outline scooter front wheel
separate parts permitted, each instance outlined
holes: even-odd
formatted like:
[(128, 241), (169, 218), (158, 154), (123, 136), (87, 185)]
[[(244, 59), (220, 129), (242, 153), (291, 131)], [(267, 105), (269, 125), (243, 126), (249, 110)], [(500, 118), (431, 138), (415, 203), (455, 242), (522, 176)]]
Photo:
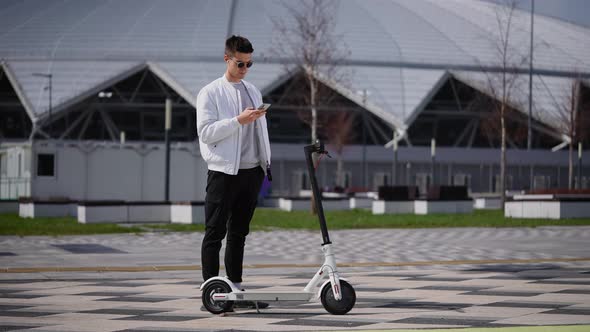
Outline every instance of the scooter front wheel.
[(341, 300), (336, 300), (333, 293), (332, 288), (330, 283), (326, 283), (321, 292), (321, 300), (322, 304), (327, 311), (332, 314), (337, 315), (343, 315), (347, 313), (354, 307), (356, 300), (356, 294), (354, 289), (349, 283), (344, 280), (340, 280), (340, 285), (342, 297)]
[(212, 296), (219, 293), (231, 293), (232, 291), (231, 287), (225, 282), (218, 280), (214, 280), (205, 286), (202, 293), (202, 302), (204, 307), (210, 312), (214, 314), (220, 314), (227, 311), (231, 310), (233, 305), (233, 301), (215, 301)]

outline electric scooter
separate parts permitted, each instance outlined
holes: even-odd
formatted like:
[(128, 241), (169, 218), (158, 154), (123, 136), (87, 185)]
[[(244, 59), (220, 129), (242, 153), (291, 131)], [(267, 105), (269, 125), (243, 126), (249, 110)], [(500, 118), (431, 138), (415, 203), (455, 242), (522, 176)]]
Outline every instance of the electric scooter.
[[(340, 315), (346, 314), (354, 307), (356, 300), (356, 294), (354, 288), (345, 280), (340, 278), (337, 270), (335, 257), (329, 236), (321, 199), (321, 193), (318, 187), (312, 155), (316, 153), (320, 155), (329, 155), (319, 140), (314, 144), (304, 147), (307, 166), (320, 225), (323, 240), (322, 249), (324, 256), (324, 263), (308, 283), (303, 290), (296, 292), (247, 292), (236, 288), (234, 284), (226, 277), (214, 277), (209, 279), (201, 285), (203, 306), (211, 313), (218, 314), (233, 310), (234, 301), (251, 301), (255, 303), (257, 311), (260, 312), (256, 301), (270, 302), (275, 301), (309, 301), (319, 298), (324, 308), (331, 314)], [(324, 277), (328, 278), (318, 288)]]

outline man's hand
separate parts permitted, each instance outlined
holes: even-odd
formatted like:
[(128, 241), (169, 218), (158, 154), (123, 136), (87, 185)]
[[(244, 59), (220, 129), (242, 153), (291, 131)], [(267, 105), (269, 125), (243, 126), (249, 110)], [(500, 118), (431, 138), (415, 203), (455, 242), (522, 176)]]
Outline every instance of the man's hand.
[(266, 114), (266, 112), (262, 110), (258, 110), (251, 107), (246, 109), (242, 112), (242, 113), (238, 115), (237, 119), (240, 124), (243, 125), (251, 123)]

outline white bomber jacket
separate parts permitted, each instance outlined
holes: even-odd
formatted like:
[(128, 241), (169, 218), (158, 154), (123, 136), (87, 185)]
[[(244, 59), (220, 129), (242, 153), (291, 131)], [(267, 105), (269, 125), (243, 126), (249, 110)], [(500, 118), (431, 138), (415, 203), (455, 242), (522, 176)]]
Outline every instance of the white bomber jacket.
[[(196, 108), (197, 112), (196, 121), (200, 151), (203, 158), (207, 163), (209, 170), (217, 171), (232, 175), (237, 175), (239, 169), (241, 153), (241, 134), (242, 128), (237, 119), (238, 114), (245, 108), (242, 104), (240, 93), (227, 79), (224, 75), (201, 89), (197, 97)], [(255, 121), (255, 132), (258, 142), (260, 164), (265, 173), (270, 169), (270, 161), (271, 153), (266, 118), (263, 116)], [(249, 82), (242, 80), (252, 99), (255, 106), (262, 104), (262, 97), (260, 91)]]

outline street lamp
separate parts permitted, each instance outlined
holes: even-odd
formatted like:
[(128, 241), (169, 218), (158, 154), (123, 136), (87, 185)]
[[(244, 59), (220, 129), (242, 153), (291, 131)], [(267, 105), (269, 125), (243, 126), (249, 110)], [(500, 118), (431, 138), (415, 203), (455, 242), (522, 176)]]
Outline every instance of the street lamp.
[(48, 80), (49, 100), (49, 107), (48, 116), (49, 128), (48, 126), (49, 135), (51, 138), (52, 126), (52, 76), (54, 76), (50, 73), (33, 73), (32, 76), (39, 77), (47, 78)]
[(172, 112), (172, 100), (168, 98), (165, 101), (165, 148), (166, 146), (165, 155), (165, 201), (169, 201), (170, 187), (170, 135), (169, 133), (171, 128)]
[(435, 186), (437, 181), (435, 176), (436, 174), (435, 167), (436, 169), (436, 142), (435, 138), (432, 138), (431, 141), (431, 174), (432, 186)]
[(577, 171), (578, 175), (578, 184), (577, 189), (582, 189), (582, 150), (583, 152), (582, 146), (582, 142), (578, 142), (578, 167)]

